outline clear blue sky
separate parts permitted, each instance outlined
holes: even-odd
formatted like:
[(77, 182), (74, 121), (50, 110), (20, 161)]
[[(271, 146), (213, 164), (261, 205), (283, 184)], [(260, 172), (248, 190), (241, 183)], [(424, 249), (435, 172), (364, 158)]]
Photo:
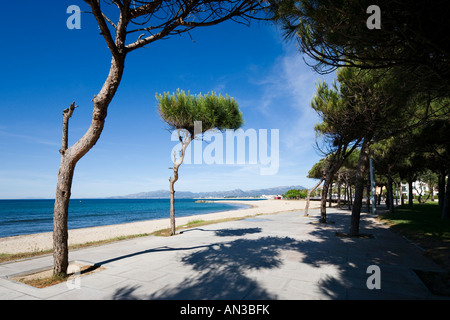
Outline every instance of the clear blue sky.
[[(239, 188), (246, 190), (288, 185), (312, 186), (315, 181), (306, 178), (308, 170), (321, 158), (314, 148), (314, 124), (320, 121), (310, 105), (316, 82), (323, 78), (306, 65), (294, 42), (286, 43), (277, 29), (270, 25), (254, 22), (248, 27), (230, 22), (212, 27), (193, 30), (191, 34), (194, 41), (187, 35), (157, 42), (131, 53), (127, 57), (124, 76), (118, 91), (109, 108), (104, 131), (95, 147), (77, 163), (71, 198), (104, 197), (164, 189), (168, 189), (171, 173), (171, 150), (176, 145), (158, 114), (155, 92), (175, 92), (178, 88), (195, 93), (206, 93), (212, 91), (232, 96), (238, 101), (245, 120), (244, 130), (279, 129), (279, 169), (276, 175), (260, 175), (260, 164), (208, 165), (183, 164), (180, 169), (180, 179), (175, 186), (179, 191), (218, 191)], [(92, 113), (92, 98), (100, 89), (109, 69), (110, 54), (92, 16), (88, 14), (81, 15), (81, 30), (70, 30), (66, 28), (67, 7), (72, 4), (79, 5), (82, 10), (87, 8), (83, 1), (26, 0), (15, 3), (6, 2), (2, 6), (0, 22), (1, 43), (0, 58), (0, 199), (15, 198), (54, 198), (60, 159), (62, 112), (73, 100), (79, 106), (70, 121), (69, 146), (82, 136), (89, 126)], [(335, 77), (331, 74), (324, 77), (329, 82)]]

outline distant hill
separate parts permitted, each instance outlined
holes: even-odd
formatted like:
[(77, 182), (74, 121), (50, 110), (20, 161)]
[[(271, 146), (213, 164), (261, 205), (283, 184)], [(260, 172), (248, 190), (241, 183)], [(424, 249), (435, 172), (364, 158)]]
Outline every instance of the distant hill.
[[(181, 198), (224, 198), (257, 197), (264, 195), (280, 195), (292, 189), (306, 189), (305, 187), (299, 186), (281, 186), (279, 187), (244, 191), (240, 189), (231, 190), (229, 191), (207, 192), (201, 192), (195, 193), (187, 191), (176, 191), (175, 196), (180, 199)], [(121, 196), (109, 197), (112, 199), (147, 199), (170, 198), (170, 192), (167, 190), (156, 190), (158, 191), (143, 192)]]

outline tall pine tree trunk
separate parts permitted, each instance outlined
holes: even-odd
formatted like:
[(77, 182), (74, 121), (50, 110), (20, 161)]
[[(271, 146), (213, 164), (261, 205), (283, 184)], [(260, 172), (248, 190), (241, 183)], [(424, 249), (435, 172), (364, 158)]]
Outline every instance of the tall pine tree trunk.
[(381, 185), (380, 188), (380, 192), (378, 196), (377, 197), (377, 205), (379, 206), (381, 203), (382, 193), (384, 186), (385, 185)]
[(328, 207), (332, 207), (332, 199), (333, 183), (331, 183), (329, 188), (328, 199)]
[(443, 219), (447, 219), (450, 218), (450, 173), (447, 178), (446, 189), (443, 202), (442, 213), (442, 217)]
[(178, 178), (178, 170), (184, 159), (186, 150), (188, 146), (192, 139), (192, 134), (186, 132), (184, 139), (181, 136), (180, 129), (177, 129), (179, 139), (181, 146), (180, 155), (178, 159), (174, 158), (174, 166), (173, 168), (174, 176), (169, 179), (170, 185), (170, 235), (176, 235), (175, 212), (175, 194), (174, 185)]
[(353, 200), (354, 198), (352, 190), (353, 188), (351, 183), (349, 186), (349, 209), (351, 210), (353, 206)]
[(56, 195), (55, 197), (53, 223), (53, 239), (54, 261), (54, 275), (64, 275), (67, 273), (68, 263), (68, 212), (71, 193), (71, 189), (75, 166), (74, 164), (69, 162), (62, 156), (58, 178)]
[(340, 172), (338, 172), (337, 175), (337, 208), (341, 209), (341, 191), (342, 181), (342, 177)]
[(390, 167), (388, 164), (387, 185), (387, 201), (388, 201), (387, 205), (390, 212), (391, 213), (393, 213), (394, 209), (394, 202), (393, 181)]
[(125, 56), (113, 58), (108, 76), (100, 92), (93, 100), (94, 104), (93, 115), (90, 127), (81, 139), (69, 148), (67, 144), (68, 138), (68, 120), (71, 115), (71, 111), (69, 116), (66, 112), (63, 119), (63, 145), (60, 151), (61, 155), (61, 159), (56, 190), (53, 217), (53, 258), (54, 262), (53, 271), (54, 275), (66, 275), (68, 264), (68, 214), (74, 170), (77, 163), (97, 142), (103, 129), (108, 107), (112, 99), (118, 88), (123, 73)]
[(399, 187), (400, 193), (401, 203), (402, 207), (405, 203), (404, 195), (402, 189), (401, 182), (399, 182)]
[(440, 170), (438, 178), (438, 199), (439, 209), (441, 210), (443, 209), (445, 193), (445, 170)]
[(175, 215), (175, 194), (174, 185), (175, 183), (178, 179), (178, 167), (174, 169), (174, 176), (169, 179), (170, 183), (170, 235), (174, 235), (176, 234)]
[(408, 177), (408, 205), (411, 209), (413, 206), (413, 181), (412, 177)]
[(366, 208), (368, 214), (370, 211), (370, 192), (371, 190), (370, 181), (368, 178), (368, 183), (366, 187)]
[(318, 186), (322, 183), (324, 179), (322, 178), (314, 187), (309, 190), (307, 194), (307, 198), (305, 207), (305, 211), (304, 216), (308, 216), (309, 207), (310, 201), (310, 196), (313, 191), (317, 189)]
[(360, 213), (361, 213), (362, 202), (364, 187), (364, 176), (369, 154), (369, 139), (365, 138), (362, 143), (356, 172), (355, 187), (355, 198), (354, 203), (352, 209), (351, 221), (350, 226), (350, 236), (358, 236), (359, 234)]
[(344, 185), (344, 203), (347, 204), (349, 203), (348, 188), (348, 186), (346, 182)]
[(329, 170), (326, 174), (322, 190), (321, 201), (321, 208), (320, 206), (321, 215), (320, 222), (322, 223), (327, 223), (326, 212), (327, 198), (330, 186), (333, 178), (333, 174), (332, 170)]

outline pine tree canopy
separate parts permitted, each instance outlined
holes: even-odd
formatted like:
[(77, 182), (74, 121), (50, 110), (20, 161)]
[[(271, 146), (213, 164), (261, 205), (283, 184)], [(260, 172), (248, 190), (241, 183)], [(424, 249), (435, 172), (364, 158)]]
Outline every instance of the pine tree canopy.
[(239, 129), (243, 124), (243, 118), (238, 104), (234, 98), (228, 96), (224, 97), (215, 93), (192, 95), (188, 91), (187, 95), (183, 90), (177, 90), (177, 92), (172, 94), (168, 93), (160, 94), (156, 94), (160, 116), (172, 129), (184, 129), (188, 131), (192, 137), (200, 132), (194, 132), (194, 122), (201, 121), (203, 133), (211, 129), (217, 129), (221, 131), (227, 129)]

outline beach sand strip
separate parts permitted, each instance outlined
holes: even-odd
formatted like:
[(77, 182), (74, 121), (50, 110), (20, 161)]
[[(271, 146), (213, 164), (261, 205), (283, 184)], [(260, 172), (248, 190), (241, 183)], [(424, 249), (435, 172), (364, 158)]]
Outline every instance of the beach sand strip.
[[(214, 213), (205, 214), (182, 217), (176, 217), (176, 222), (177, 226), (185, 225), (190, 222), (200, 220), (207, 221), (231, 218), (242, 218), (265, 214), (272, 214), (291, 211), (297, 211), (304, 210), (306, 201), (302, 200), (249, 200), (245, 201), (233, 200), (220, 200), (220, 202), (251, 206), (250, 208), (239, 209)], [(169, 217), (165, 219), (150, 220), (128, 223), (69, 230), (69, 245), (84, 244), (90, 242), (108, 240), (123, 236), (127, 236), (143, 234), (148, 234), (170, 227)], [(11, 254), (34, 252), (38, 252), (52, 249), (52, 232), (32, 234), (0, 238), (0, 253)], [(316, 201), (310, 201), (310, 208), (316, 208), (320, 206), (320, 202)]]

